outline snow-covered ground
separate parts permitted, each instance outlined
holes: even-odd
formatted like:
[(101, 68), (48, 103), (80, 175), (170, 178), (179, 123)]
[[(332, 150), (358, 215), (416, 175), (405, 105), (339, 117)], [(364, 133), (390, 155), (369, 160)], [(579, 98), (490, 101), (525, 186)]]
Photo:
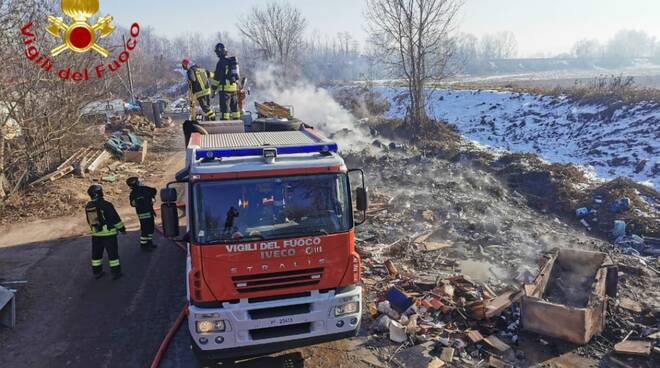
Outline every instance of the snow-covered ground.
[[(492, 147), (511, 151), (536, 153), (546, 161), (581, 165), (605, 180), (622, 176), (660, 188), (660, 103), (646, 102), (630, 105), (611, 105), (581, 104), (569, 99), (508, 92), (457, 90), (437, 90), (429, 94), (429, 112), (432, 116), (455, 125), (467, 138)], [(392, 104), (387, 117), (402, 117), (405, 113), (406, 99), (396, 99), (405, 91), (401, 88), (377, 87), (377, 91)]]

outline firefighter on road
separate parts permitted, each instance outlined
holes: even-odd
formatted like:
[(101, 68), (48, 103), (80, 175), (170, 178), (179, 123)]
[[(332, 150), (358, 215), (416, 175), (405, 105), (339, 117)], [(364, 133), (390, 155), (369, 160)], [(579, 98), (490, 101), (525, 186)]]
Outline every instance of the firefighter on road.
[(91, 261), (93, 274), (98, 279), (104, 275), (103, 266), (104, 249), (107, 252), (109, 264), (114, 279), (118, 279), (122, 276), (118, 249), (118, 244), (117, 233), (126, 234), (126, 229), (113, 205), (109, 202), (104, 200), (102, 186), (96, 184), (89, 187), (88, 192), (91, 200), (85, 207), (87, 221), (91, 229), (92, 241), (92, 254)]
[(158, 247), (153, 242), (153, 236), (155, 228), (155, 213), (153, 207), (154, 202), (157, 192), (155, 188), (144, 186), (140, 181), (138, 177), (132, 177), (127, 179), (127, 185), (132, 189), (129, 197), (131, 206), (135, 208), (140, 224), (141, 231), (140, 240), (141, 250), (150, 251)]
[[(194, 106), (193, 99), (197, 101), (204, 114), (204, 120), (208, 121), (212, 121), (216, 119), (216, 115), (211, 106), (211, 95), (212, 91), (209, 83), (210, 83), (213, 74), (191, 62), (191, 61), (185, 58), (182, 62), (183, 69), (186, 70), (188, 83), (192, 96), (190, 96), (191, 100), (191, 105)], [(192, 113), (196, 113), (193, 110)]]
[(241, 115), (239, 108), (238, 94), (239, 90), (238, 82), (240, 77), (239, 72), (239, 65), (236, 57), (227, 57), (228, 53), (223, 43), (218, 43), (215, 48), (215, 52), (219, 59), (211, 83), (214, 96), (217, 89), (219, 92), (220, 109), (222, 113), (222, 120), (240, 119)]

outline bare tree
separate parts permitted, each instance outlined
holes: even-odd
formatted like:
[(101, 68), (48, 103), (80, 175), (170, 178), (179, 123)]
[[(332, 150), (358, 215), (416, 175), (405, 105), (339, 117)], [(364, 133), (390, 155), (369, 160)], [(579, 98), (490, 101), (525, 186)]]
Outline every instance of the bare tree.
[(484, 35), (481, 39), (480, 44), (480, 58), (485, 60), (513, 58), (517, 55), (518, 47), (517, 41), (514, 34), (508, 31), (500, 32), (493, 34)]
[(307, 22), (299, 10), (286, 3), (279, 3), (274, 2), (261, 6), (254, 6), (249, 14), (241, 19), (237, 26), (243, 36), (249, 40), (262, 55), (265, 60), (276, 64), (281, 67), (285, 74), (290, 71), (294, 61), (304, 45), (304, 33)]
[(607, 45), (607, 56), (617, 58), (651, 57), (653, 56), (653, 52), (656, 41), (655, 38), (643, 31), (627, 30), (623, 30), (616, 33)]
[[(0, 75), (0, 103), (3, 107), (0, 116), (0, 127), (5, 128), (8, 121), (20, 128), (20, 136), (13, 135), (11, 140), (4, 139), (4, 134), (0, 135), (0, 199), (17, 191), (30, 181), (55, 167), (83, 143), (96, 137), (82, 124), (81, 109), (92, 101), (109, 96), (109, 89), (117, 87), (113, 80), (77, 82), (60, 80), (54, 67), (49, 73), (33, 61), (29, 60), (25, 55), (47, 55), (48, 50), (57, 45), (56, 41), (48, 38), (39, 39), (39, 48), (30, 48), (17, 41), (23, 37), (20, 27), (32, 21), (32, 28), (28, 32), (44, 29), (46, 16), (58, 11), (50, 1), (36, 3), (30, 0), (3, 0), (0, 4), (0, 25), (9, 27), (0, 32), (0, 61), (3, 65), (3, 71)], [(92, 70), (100, 61), (99, 57), (90, 53), (84, 55), (60, 54), (56, 60), (58, 66), (74, 65), (81, 70)]]
[(425, 89), (430, 83), (444, 79), (447, 75), (446, 70), (454, 50), (454, 44), (451, 39), (456, 23), (457, 14), (464, 1), (461, 0), (367, 0), (367, 17), (370, 30), (376, 36), (372, 38), (377, 44), (377, 49), (383, 53), (383, 60), (388, 63), (395, 75), (403, 77), (406, 81), (409, 93), (409, 122), (415, 139), (429, 121), (426, 112), (426, 100)]
[(583, 39), (576, 42), (573, 47), (571, 53), (573, 56), (579, 59), (588, 58), (595, 58), (603, 56), (604, 49), (598, 40), (594, 39)]

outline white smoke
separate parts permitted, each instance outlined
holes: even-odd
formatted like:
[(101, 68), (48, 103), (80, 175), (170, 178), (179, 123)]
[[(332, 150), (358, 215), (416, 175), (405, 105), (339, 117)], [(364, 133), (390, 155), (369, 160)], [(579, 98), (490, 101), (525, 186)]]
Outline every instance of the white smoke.
[(248, 111), (253, 107), (253, 102), (261, 102), (272, 101), (285, 106), (293, 106), (295, 117), (319, 130), (325, 135), (337, 141), (341, 150), (362, 149), (369, 146), (373, 139), (369, 137), (369, 132), (364, 128), (359, 126), (359, 122), (350, 112), (345, 109), (333, 98), (328, 90), (316, 86), (310, 82), (303, 79), (288, 80), (284, 81), (277, 75), (275, 67), (266, 67), (255, 72), (256, 86), (250, 97)]

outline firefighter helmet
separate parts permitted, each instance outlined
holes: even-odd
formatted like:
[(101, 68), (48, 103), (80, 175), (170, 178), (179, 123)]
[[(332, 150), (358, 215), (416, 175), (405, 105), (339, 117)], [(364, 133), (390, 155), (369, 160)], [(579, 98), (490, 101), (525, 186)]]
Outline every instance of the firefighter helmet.
[(222, 43), (218, 43), (215, 47), (215, 52), (218, 57), (223, 57), (227, 55), (227, 51), (224, 44)]
[(189, 67), (191, 63), (189, 59), (183, 59), (182, 64), (182, 66), (184, 70), (188, 70)]
[(139, 178), (137, 177), (131, 177), (126, 180), (126, 184), (131, 188), (135, 188), (135, 187), (139, 186)]
[(94, 184), (89, 187), (87, 192), (91, 199), (93, 200), (104, 197), (103, 196), (103, 189), (101, 185), (97, 184)]

